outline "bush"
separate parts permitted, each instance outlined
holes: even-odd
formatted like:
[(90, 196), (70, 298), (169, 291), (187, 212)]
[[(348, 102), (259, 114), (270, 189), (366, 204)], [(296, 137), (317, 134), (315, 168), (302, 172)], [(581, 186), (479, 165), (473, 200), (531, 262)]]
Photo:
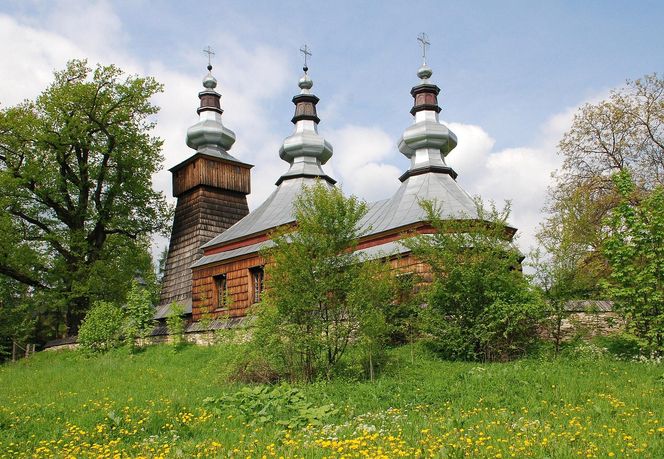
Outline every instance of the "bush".
[(450, 359), (491, 361), (506, 360), (523, 355), (537, 338), (537, 327), (543, 317), (545, 304), (520, 270), (520, 253), (512, 246), (511, 235), (507, 223), (509, 206), (500, 212), (493, 207), (487, 211), (479, 200), (477, 206), (478, 218), (463, 220), (443, 220), (435, 202), (422, 203), (436, 234), (416, 236), (403, 242), (417, 256), (432, 267), (433, 280), (425, 295), (428, 306), (423, 312), (423, 323), (431, 345), (442, 357)]
[(131, 348), (135, 348), (137, 337), (143, 343), (152, 330), (154, 325), (154, 310), (150, 293), (148, 290), (142, 287), (138, 283), (133, 282), (131, 289), (127, 296), (127, 299), (124, 310), (125, 317), (124, 328), (124, 333), (125, 339)]
[(117, 347), (121, 344), (121, 336), (124, 320), (121, 309), (113, 303), (105, 301), (97, 301), (86, 315), (79, 330), (78, 338), (78, 342), (82, 349), (92, 352), (104, 352), (110, 349)]

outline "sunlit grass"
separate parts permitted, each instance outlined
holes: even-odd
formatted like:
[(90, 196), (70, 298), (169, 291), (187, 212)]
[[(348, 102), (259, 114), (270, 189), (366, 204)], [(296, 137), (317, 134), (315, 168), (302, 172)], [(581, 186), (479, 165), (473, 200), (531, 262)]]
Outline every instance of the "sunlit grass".
[(320, 423), (291, 430), (277, 423), (261, 423), (234, 410), (214, 414), (202, 400), (237, 391), (240, 386), (227, 383), (230, 356), (243, 348), (221, 346), (187, 347), (175, 353), (169, 346), (153, 346), (134, 356), (121, 350), (89, 359), (76, 352), (41, 353), (26, 361), (0, 366), (0, 457), (314, 457), (664, 457), (664, 368), (660, 365), (612, 361), (606, 358), (544, 361), (530, 359), (504, 364), (479, 364), (440, 362), (417, 348), (412, 362), (410, 348), (391, 350), (388, 365), (374, 383), (343, 378), (300, 387), (313, 406), (334, 404), (336, 411)]

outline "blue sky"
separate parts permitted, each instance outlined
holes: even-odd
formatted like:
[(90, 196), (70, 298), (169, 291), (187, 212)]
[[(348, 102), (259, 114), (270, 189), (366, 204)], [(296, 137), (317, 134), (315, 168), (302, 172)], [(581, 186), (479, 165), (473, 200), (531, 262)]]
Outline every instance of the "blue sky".
[[(165, 139), (166, 168), (175, 164), (191, 153), (184, 143), (185, 130), (196, 121), (197, 94), (207, 61), (201, 50), (209, 44), (216, 50), (213, 72), (219, 81), (225, 125), (236, 132), (238, 140), (231, 153), (255, 166), (251, 206), (257, 206), (273, 188), (274, 181), (287, 167), (277, 157), (281, 141), (291, 133), (292, 97), (296, 92), (302, 64), (298, 48), (306, 42), (314, 52), (310, 65), (315, 92), (319, 97), (320, 133), (331, 141), (336, 153), (325, 168), (342, 183), (345, 190), (371, 201), (386, 197), (398, 187), (397, 178), (408, 164), (395, 147), (400, 134), (411, 123), (409, 90), (417, 81), (415, 74), (421, 60), (416, 36), (424, 30), (431, 38), (427, 61), (434, 71), (433, 81), (441, 87), (442, 119), (459, 135), (459, 146), (447, 159), (459, 173), (459, 183), (470, 193), (496, 200), (512, 199), (514, 225), (521, 227), (523, 249), (531, 247), (552, 171), (561, 164), (554, 147), (580, 105), (606, 97), (610, 89), (648, 73), (664, 71), (664, 2), (614, 2), (604, 1), (544, 2), (522, 1), (453, 2), (431, 1), (403, 2), (210, 1), (204, 2), (162, 1), (55, 1), (7, 0), (0, 4), (0, 45), (4, 63), (0, 68), (0, 103), (6, 106), (34, 96), (49, 83), (51, 72), (73, 57), (88, 57), (91, 62), (115, 63), (133, 73), (150, 74), (165, 83), (165, 92), (155, 100), (162, 107), (156, 132)], [(155, 186), (170, 195), (170, 176), (165, 171), (155, 177)]]

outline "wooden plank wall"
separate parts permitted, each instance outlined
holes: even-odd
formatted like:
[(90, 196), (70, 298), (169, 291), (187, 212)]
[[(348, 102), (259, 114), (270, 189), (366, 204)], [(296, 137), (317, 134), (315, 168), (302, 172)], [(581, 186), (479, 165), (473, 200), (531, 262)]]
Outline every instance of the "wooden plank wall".
[(174, 196), (179, 196), (185, 192), (195, 187), (202, 185), (219, 188), (246, 194), (250, 194), (250, 166), (241, 164), (199, 156), (182, 168), (174, 172), (173, 177), (173, 192)]

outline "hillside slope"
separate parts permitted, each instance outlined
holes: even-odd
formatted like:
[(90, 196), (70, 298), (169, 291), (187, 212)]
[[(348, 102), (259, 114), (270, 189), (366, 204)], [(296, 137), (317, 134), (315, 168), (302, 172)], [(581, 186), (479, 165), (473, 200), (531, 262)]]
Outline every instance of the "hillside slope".
[[(304, 386), (248, 389), (226, 382), (232, 355), (243, 351), (241, 346), (186, 347), (178, 352), (162, 344), (133, 355), (117, 350), (101, 357), (88, 358), (75, 351), (41, 353), (22, 362), (0, 366), (0, 458), (27, 457), (331, 457), (620, 457), (664, 457), (664, 370), (661, 365), (617, 362), (605, 358), (546, 361), (530, 360), (501, 364), (441, 363), (417, 347), (412, 362), (409, 348), (392, 350), (386, 368), (374, 383), (344, 379)], [(210, 403), (203, 400), (225, 394), (232, 396)]]

